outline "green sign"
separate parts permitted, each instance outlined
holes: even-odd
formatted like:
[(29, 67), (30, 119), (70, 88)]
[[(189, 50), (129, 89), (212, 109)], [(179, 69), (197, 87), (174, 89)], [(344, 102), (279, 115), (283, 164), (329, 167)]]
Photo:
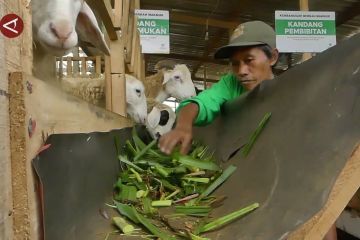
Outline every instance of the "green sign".
[(276, 34), (279, 35), (335, 35), (335, 21), (327, 20), (315, 20), (311, 21), (307, 20), (277, 20), (276, 23)]
[(297, 11), (275, 11), (275, 24), (277, 47), (280, 52), (320, 52), (332, 46), (336, 45), (336, 37), (335, 12), (319, 12)]
[(142, 53), (170, 53), (169, 22), (169, 11), (151, 10), (136, 9), (135, 13), (138, 18), (137, 27), (140, 33), (140, 39), (142, 47)]
[(168, 20), (156, 19), (139, 19), (137, 25), (141, 35), (169, 35), (169, 22)]

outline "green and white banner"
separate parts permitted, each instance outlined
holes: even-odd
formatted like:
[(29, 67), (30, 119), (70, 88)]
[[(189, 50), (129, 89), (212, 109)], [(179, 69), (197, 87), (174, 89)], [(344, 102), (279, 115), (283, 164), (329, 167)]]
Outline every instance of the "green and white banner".
[(160, 53), (167, 54), (170, 52), (169, 23), (169, 11), (151, 10), (136, 9), (135, 14), (138, 18), (137, 26), (140, 33), (140, 39), (142, 47), (142, 53)]
[(325, 12), (303, 11), (275, 11), (276, 45), (280, 52), (321, 52), (332, 46), (336, 45), (336, 35), (335, 12)]

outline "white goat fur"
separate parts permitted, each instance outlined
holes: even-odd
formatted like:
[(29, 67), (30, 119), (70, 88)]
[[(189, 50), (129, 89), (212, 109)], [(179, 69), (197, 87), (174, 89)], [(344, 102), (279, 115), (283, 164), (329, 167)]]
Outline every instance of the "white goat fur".
[(147, 115), (147, 105), (144, 86), (142, 82), (134, 77), (130, 75), (126, 74), (126, 96), (127, 108), (127, 112), (130, 116), (136, 123), (145, 124), (146, 119)]
[(143, 81), (145, 88), (147, 98), (154, 99), (158, 102), (162, 103), (164, 101), (169, 97), (173, 97), (181, 101), (196, 95), (195, 88), (191, 78), (191, 74), (188, 68), (185, 64), (176, 64), (171, 61), (163, 60), (158, 63), (155, 67), (158, 71), (156, 74), (146, 77)]
[(35, 45), (34, 48), (34, 74), (40, 78), (44, 79), (49, 77), (54, 78), (54, 69), (51, 69), (54, 55), (59, 56), (64, 55), (77, 45), (79, 41), (87, 42), (109, 56), (109, 49), (106, 43), (98, 25), (94, 14), (84, 0), (32, 0), (32, 17), (33, 37)]

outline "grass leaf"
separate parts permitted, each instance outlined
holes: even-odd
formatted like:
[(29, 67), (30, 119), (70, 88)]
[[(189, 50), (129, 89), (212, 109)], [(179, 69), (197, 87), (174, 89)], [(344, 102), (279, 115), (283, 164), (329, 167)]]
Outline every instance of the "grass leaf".
[(200, 199), (201, 199), (208, 196), (209, 195), (218, 187), (230, 177), (235, 171), (237, 169), (236, 166), (232, 165), (229, 165), (216, 180), (210, 184), (210, 186), (203, 192), (201, 194), (199, 198)]

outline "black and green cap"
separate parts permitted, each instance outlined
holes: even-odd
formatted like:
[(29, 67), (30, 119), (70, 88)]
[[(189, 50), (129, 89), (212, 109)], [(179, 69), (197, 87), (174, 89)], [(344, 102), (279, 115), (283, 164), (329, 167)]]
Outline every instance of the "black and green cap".
[(234, 31), (230, 38), (229, 44), (218, 49), (215, 53), (214, 57), (218, 59), (225, 58), (230, 58), (233, 53), (234, 49), (239, 47), (243, 47), (261, 45), (267, 44), (272, 48), (276, 48), (276, 35), (274, 29), (269, 25), (261, 21), (250, 21), (239, 25)]

